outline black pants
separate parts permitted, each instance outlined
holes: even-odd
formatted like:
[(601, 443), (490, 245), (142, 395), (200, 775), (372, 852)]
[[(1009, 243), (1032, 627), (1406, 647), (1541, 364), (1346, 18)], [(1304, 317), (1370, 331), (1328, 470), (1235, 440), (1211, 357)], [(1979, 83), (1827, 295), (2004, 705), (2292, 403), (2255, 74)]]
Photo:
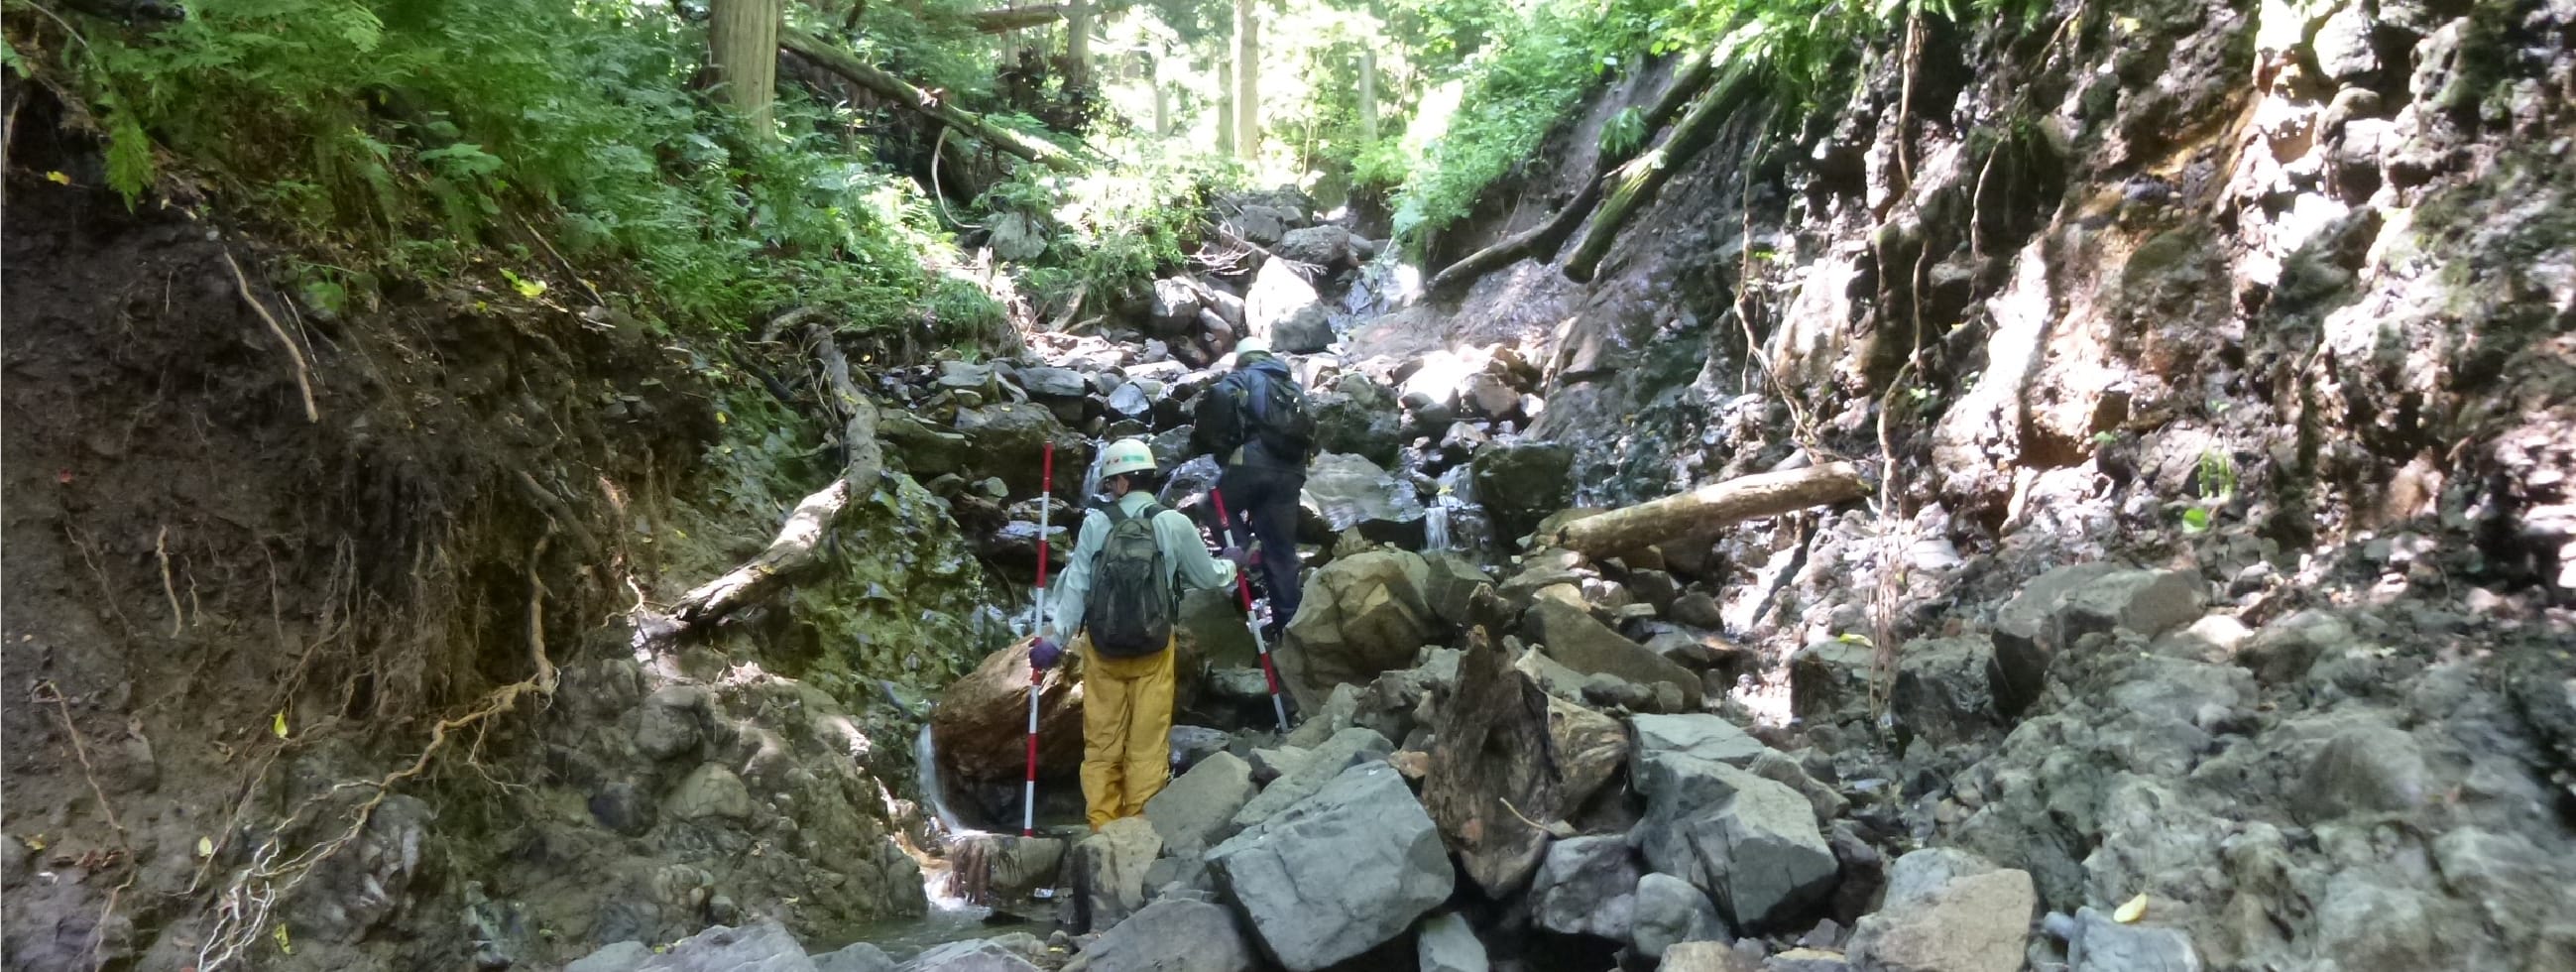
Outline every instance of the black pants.
[(1261, 580), (1269, 598), (1275, 623), (1282, 627), (1294, 618), (1299, 606), (1301, 590), (1296, 542), (1303, 478), (1302, 472), (1256, 466), (1234, 466), (1224, 469), (1217, 484), (1231, 518), (1225, 535), (1232, 546), (1247, 547), (1257, 538), (1261, 554)]

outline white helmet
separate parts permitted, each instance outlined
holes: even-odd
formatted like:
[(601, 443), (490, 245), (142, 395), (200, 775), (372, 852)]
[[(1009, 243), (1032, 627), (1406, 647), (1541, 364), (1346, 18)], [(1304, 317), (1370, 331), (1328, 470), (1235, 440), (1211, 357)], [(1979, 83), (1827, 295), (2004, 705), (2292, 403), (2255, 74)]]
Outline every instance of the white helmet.
[(1255, 336), (1243, 338), (1235, 347), (1235, 353), (1239, 356), (1257, 353), (1271, 353), (1271, 346), (1269, 340), (1265, 338)]
[(1156, 463), (1149, 445), (1142, 438), (1127, 438), (1111, 444), (1102, 452), (1100, 475), (1105, 478), (1140, 472), (1153, 472), (1156, 468)]

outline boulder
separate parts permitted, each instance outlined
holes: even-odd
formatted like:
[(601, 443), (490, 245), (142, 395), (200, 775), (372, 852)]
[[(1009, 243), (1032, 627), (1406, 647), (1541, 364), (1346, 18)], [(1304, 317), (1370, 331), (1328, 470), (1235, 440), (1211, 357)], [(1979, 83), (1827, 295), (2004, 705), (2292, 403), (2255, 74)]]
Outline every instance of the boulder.
[(1322, 706), (1306, 710), (1305, 719), (1281, 740), (1283, 746), (1310, 751), (1337, 733), (1353, 726), (1362, 690), (1358, 685), (1342, 683), (1334, 685)]
[(753, 809), (749, 792), (741, 778), (721, 764), (709, 762), (701, 764), (679, 783), (665, 801), (664, 812), (671, 817), (683, 820), (721, 819), (738, 823), (749, 820)]
[(1660, 873), (1644, 874), (1635, 887), (1630, 941), (1640, 955), (1657, 959), (1678, 943), (1703, 941), (1727, 942), (1728, 936), (1723, 921), (1710, 897), (1682, 878)]
[(1702, 591), (1692, 591), (1676, 596), (1666, 614), (1677, 623), (1706, 630), (1723, 630), (1725, 626), (1722, 608), (1714, 596)]
[(2205, 596), (2204, 586), (2195, 574), (2181, 571), (2129, 570), (2098, 577), (2069, 595), (2057, 618), (2057, 645), (2070, 647), (2083, 634), (2121, 629), (2151, 638), (2200, 618)]
[(1354, 454), (1382, 467), (1394, 467), (1400, 462), (1402, 444), (1402, 415), (1393, 391), (1360, 372), (1350, 372), (1339, 378), (1329, 390), (1312, 395), (1309, 403), (1316, 425), (1316, 446), (1324, 452)]
[[(566, 965), (563, 972), (631, 972), (654, 958), (652, 950), (639, 942), (630, 940), (610, 944)], [(837, 970), (823, 967), (820, 972), (888, 972), (876, 969), (856, 970)]]
[(818, 972), (893, 972), (898, 964), (878, 946), (865, 942), (857, 942), (835, 951), (811, 956)]
[(897, 968), (899, 972), (1040, 972), (1024, 953), (998, 940), (985, 939), (954, 942), (932, 947)]
[(1636, 788), (1647, 797), (1647, 813), (1634, 831), (1647, 862), (1654, 870), (1679, 876), (1710, 893), (1733, 927), (1751, 933), (1777, 929), (1826, 897), (1838, 873), (1836, 858), (1818, 828), (1809, 801), (1789, 787), (1736, 768), (1669, 751), (1641, 762)]
[(1087, 397), (1091, 390), (1089, 381), (1079, 372), (1066, 368), (1046, 366), (1020, 368), (1018, 375), (1022, 387), (1034, 398), (1050, 400), (1078, 400)]
[(1897, 676), (1890, 697), (1890, 706), (1899, 724), (1933, 745), (1947, 745), (1963, 742), (1999, 726), (1992, 689), (1995, 651), (1992, 641), (1984, 636), (1971, 636), (1916, 641), (1905, 644), (1898, 656)]
[(1174, 780), (1146, 803), (1145, 815), (1167, 851), (1177, 854), (1194, 854), (1234, 833), (1233, 818), (1256, 793), (1250, 764), (1232, 754), (1220, 752), (1206, 758)]
[(1791, 713), (1798, 719), (1813, 723), (1831, 723), (1865, 713), (1876, 650), (1864, 645), (1839, 639), (1823, 639), (1809, 643), (1792, 655), (1790, 662)]
[(1846, 950), (1849, 961), (1858, 972), (2014, 972), (2022, 968), (2036, 895), (2029, 873), (2018, 870), (1999, 870), (1971, 856), (1953, 851), (1916, 861), (1930, 851), (1917, 851), (1899, 858), (1892, 872), (1885, 902), (1879, 912), (1860, 918)]
[[(1176, 622), (1198, 645), (1202, 656), (1211, 666), (1221, 667), (1258, 666), (1258, 651), (1234, 589), (1192, 589), (1182, 595)], [(1266, 682), (1260, 693), (1266, 695)]]
[(1413, 487), (1360, 455), (1323, 453), (1310, 462), (1300, 499), (1302, 505), (1325, 523), (1335, 536), (1354, 529), (1368, 540), (1411, 549), (1424, 545), (1426, 514)]
[(1152, 823), (1145, 817), (1130, 817), (1111, 821), (1072, 847), (1072, 861), (1076, 928), (1104, 931), (1145, 905), (1145, 871), (1162, 850), (1162, 841)]
[(1685, 714), (1681, 715), (1638, 715), (1629, 720), (1636, 735), (1636, 757), (1641, 767), (1645, 760), (1667, 754), (1678, 754), (1746, 769), (1771, 749), (1724, 718), (1709, 714)]
[(1574, 492), (1571, 476), (1574, 453), (1572, 445), (1551, 442), (1495, 441), (1478, 450), (1471, 461), (1475, 492), (1495, 518), (1504, 538), (1520, 537), (1536, 528), (1545, 517), (1572, 504)]
[(1992, 683), (2000, 713), (2007, 718), (2020, 715), (2042, 692), (2050, 656), (2061, 647), (2054, 621), (2068, 598), (2091, 582), (2121, 572), (2119, 564), (2093, 562), (2052, 569), (2025, 585), (2020, 593), (1998, 611), (1992, 634), (1996, 652), (1996, 668)]
[(1702, 696), (1700, 679), (1692, 672), (1610, 629), (1577, 604), (1554, 598), (1539, 598), (1523, 618), (1523, 635), (1540, 644), (1549, 656), (1577, 672), (1588, 675), (1605, 674), (1642, 685), (1669, 684), (1679, 691), (1687, 708), (1697, 708)]
[(2354, 814), (2399, 812), (2411, 809), (2425, 801), (2429, 788), (2422, 751), (2410, 734), (2389, 724), (2356, 726), (2337, 733), (2312, 760), (2292, 796), (2292, 807), (2302, 820), (2315, 823)]
[(1428, 570), (1425, 594), (1435, 620), (1443, 626), (1463, 627), (1476, 623), (1472, 611), (1479, 589), (1491, 589), (1491, 579), (1473, 561), (1455, 554), (1435, 552), (1424, 554)]
[[(1660, 972), (1758, 972), (1759, 960), (1739, 952), (1735, 947), (1721, 941), (1679, 943), (1669, 948), (1657, 968)], [(1758, 955), (1759, 942), (1747, 942), (1753, 950)]]
[(1230, 912), (1220, 905), (1188, 900), (1165, 900), (1152, 903), (1101, 935), (1064, 968), (1064, 972), (1248, 972), (1258, 967), (1258, 959)]
[(1320, 791), (1261, 824), (1218, 845), (1207, 856), (1210, 868), (1269, 956), (1293, 972), (1313, 972), (1361, 954), (1392, 940), (1451, 895), (1455, 877), (1436, 828), (1394, 767), (1373, 761), (1345, 771)]
[(1277, 327), (1310, 307), (1321, 308), (1316, 290), (1285, 262), (1266, 261), (1256, 275), (1244, 298), (1244, 322), (1250, 335), (1272, 337)]
[(1334, 561), (1308, 578), (1300, 611), (1287, 627), (1275, 662), (1298, 707), (1312, 712), (1336, 684), (1366, 682), (1385, 670), (1404, 667), (1437, 630), (1423, 590), (1429, 578), (1429, 566), (1419, 555), (1404, 551), (1374, 551)]
[(1629, 938), (1639, 873), (1624, 836), (1611, 835), (1560, 839), (1549, 846), (1530, 886), (1529, 897), (1533, 922), (1540, 928), (1563, 934), (1587, 934), (1620, 941)]
[(1324, 224), (1285, 232), (1272, 252), (1284, 259), (1312, 265), (1328, 270), (1345, 269), (1354, 264), (1353, 237), (1348, 230), (1338, 225)]
[[(1031, 673), (1026, 642), (990, 654), (975, 669), (949, 686), (933, 710), (930, 727), (943, 771), (950, 780), (973, 783), (1018, 781), (1026, 770), (1027, 702)], [(1081, 712), (1073, 697), (1078, 681), (1061, 668), (1049, 672), (1041, 684), (1040, 767), (1058, 776), (1070, 775), (1080, 762), (1082, 749)]]
[(1199, 286), (1184, 277), (1158, 279), (1153, 282), (1150, 312), (1154, 324), (1165, 334), (1177, 334), (1195, 322), (1205, 306)]
[(2139, 924), (2123, 924), (2113, 920), (2111, 916), (2088, 906), (2078, 909), (2074, 934), (2070, 939), (2068, 972), (2199, 972), (2203, 967), (2188, 933), (2178, 928)]
[(1000, 477), (1014, 497), (1038, 495), (1041, 475), (1043, 446), (1052, 442), (1056, 447), (1054, 489), (1058, 495), (1071, 495), (1081, 487), (1092, 454), (1088, 443), (1065, 427), (1049, 407), (1032, 403), (1006, 403), (959, 409), (953, 428), (971, 444), (960, 471), (970, 479)]
[(1393, 743), (1372, 729), (1349, 728), (1340, 731), (1314, 748), (1302, 761), (1247, 801), (1230, 818), (1230, 826), (1236, 830), (1256, 826), (1322, 790), (1353, 765), (1378, 761), (1394, 750)]
[(1465, 919), (1454, 912), (1431, 917), (1423, 922), (1417, 940), (1417, 966), (1420, 972), (1489, 972), (1490, 965), (1485, 948)]
[(637, 751), (652, 761), (669, 760), (694, 750), (701, 739), (701, 718), (708, 706), (706, 689), (693, 685), (672, 685), (656, 691), (638, 707), (636, 726), (632, 739)]
[(1244, 205), (1235, 213), (1224, 220), (1223, 226), (1226, 231), (1243, 239), (1266, 247), (1278, 243), (1285, 235), (1294, 218), (1293, 214), (1276, 207), (1260, 204)]
[(714, 926), (682, 940), (637, 965), (625, 966), (638, 972), (813, 972), (816, 966), (793, 936), (774, 920), (743, 927)]
[(1851, 967), (1842, 953), (1817, 948), (1799, 947), (1769, 956), (1760, 967), (1759, 972), (1849, 972)]
[(1299, 308), (1274, 323), (1269, 331), (1273, 350), (1283, 354), (1315, 354), (1327, 350), (1336, 338), (1328, 311), (1321, 303), (1312, 303)]

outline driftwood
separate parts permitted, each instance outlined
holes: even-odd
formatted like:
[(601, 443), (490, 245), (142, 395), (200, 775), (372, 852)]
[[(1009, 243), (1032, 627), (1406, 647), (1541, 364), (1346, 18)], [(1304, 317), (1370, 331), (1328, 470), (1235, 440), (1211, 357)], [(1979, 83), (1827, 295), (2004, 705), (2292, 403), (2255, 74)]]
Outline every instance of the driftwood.
[(781, 47), (892, 101), (980, 139), (1008, 153), (1065, 172), (1080, 168), (1071, 155), (1055, 144), (996, 125), (982, 117), (947, 104), (943, 96), (928, 91), (859, 59), (848, 51), (812, 35), (791, 29), (781, 33)]
[(716, 621), (745, 605), (758, 601), (782, 585), (785, 580), (821, 561), (823, 542), (854, 496), (863, 497), (875, 488), (883, 465), (882, 448), (876, 437), (877, 409), (853, 382), (846, 357), (837, 346), (828, 327), (817, 323), (807, 328), (828, 383), (832, 407), (846, 416), (841, 439), (847, 456), (840, 478), (799, 501), (770, 545), (747, 562), (682, 596), (672, 616), (683, 629)]
[(1539, 864), (1551, 836), (1547, 823), (1560, 811), (1565, 789), (1550, 730), (1548, 698), (1490, 642), (1486, 629), (1473, 629), (1468, 650), (1459, 664), (1459, 679), (1454, 696), (1444, 704), (1422, 793), (1423, 802), (1450, 849), (1457, 853), (1468, 877), (1497, 901), (1523, 887)]
[[(1436, 295), (1454, 294), (1486, 275), (1524, 257), (1542, 261), (1549, 260), (1600, 200), (1602, 188), (1610, 174), (1633, 155), (1635, 148), (1626, 153), (1600, 152), (1594, 170), (1574, 199), (1547, 221), (1469, 255), (1443, 268), (1428, 281), (1425, 289)], [(1706, 87), (1715, 72), (1712, 60), (1705, 53), (1694, 56), (1680, 67), (1641, 121), (1641, 129), (1648, 138), (1658, 131), (1699, 91)]]
[(1850, 463), (1834, 463), (1794, 470), (1741, 477), (1566, 523), (1545, 542), (1598, 559), (1617, 556), (1653, 545), (1705, 538), (1737, 522), (1858, 498), (1867, 491), (1856, 466)]
[(1694, 102), (1661, 145), (1631, 161), (1612, 174), (1598, 213), (1566, 262), (1565, 273), (1571, 280), (1589, 281), (1624, 223), (1717, 134), (1724, 121), (1753, 89), (1748, 61), (1733, 58), (1731, 45), (1715, 58), (1733, 61), (1720, 78)]

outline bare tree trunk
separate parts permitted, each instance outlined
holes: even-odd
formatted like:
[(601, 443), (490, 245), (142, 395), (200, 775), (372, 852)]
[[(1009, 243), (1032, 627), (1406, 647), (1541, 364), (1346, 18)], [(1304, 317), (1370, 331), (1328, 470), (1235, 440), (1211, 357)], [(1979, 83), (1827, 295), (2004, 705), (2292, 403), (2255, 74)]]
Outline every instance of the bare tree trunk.
[(1149, 80), (1153, 87), (1154, 96), (1153, 109), (1153, 129), (1157, 136), (1167, 138), (1172, 134), (1170, 92), (1162, 73), (1164, 59), (1156, 55), (1149, 63)]
[(1566, 523), (1544, 542), (1597, 559), (1620, 556), (1655, 544), (1701, 540), (1737, 522), (1858, 498), (1867, 491), (1856, 466), (1850, 463), (1833, 464), (1741, 477)]
[(748, 116), (760, 130), (767, 131), (771, 123), (780, 35), (783, 22), (784, 0), (712, 0), (708, 30), (711, 66), (727, 101)]
[(1379, 137), (1379, 124), (1376, 86), (1377, 82), (1376, 62), (1373, 49), (1364, 37), (1360, 54), (1358, 86), (1358, 112), (1362, 141), (1373, 144)]
[(1089, 85), (1090, 63), (1090, 49), (1093, 6), (1090, 0), (1069, 0), (1067, 15), (1067, 34), (1066, 53), (1068, 64), (1065, 80), (1066, 89), (1074, 89)]
[(1234, 82), (1233, 63), (1230, 58), (1221, 57), (1217, 66), (1219, 84), (1217, 101), (1218, 115), (1217, 147), (1221, 155), (1234, 156), (1236, 143), (1235, 132), (1236, 114), (1234, 108), (1236, 93)]
[(1238, 157), (1248, 162), (1257, 160), (1261, 141), (1258, 88), (1259, 69), (1258, 12), (1255, 0), (1234, 0), (1235, 47), (1235, 146)]

